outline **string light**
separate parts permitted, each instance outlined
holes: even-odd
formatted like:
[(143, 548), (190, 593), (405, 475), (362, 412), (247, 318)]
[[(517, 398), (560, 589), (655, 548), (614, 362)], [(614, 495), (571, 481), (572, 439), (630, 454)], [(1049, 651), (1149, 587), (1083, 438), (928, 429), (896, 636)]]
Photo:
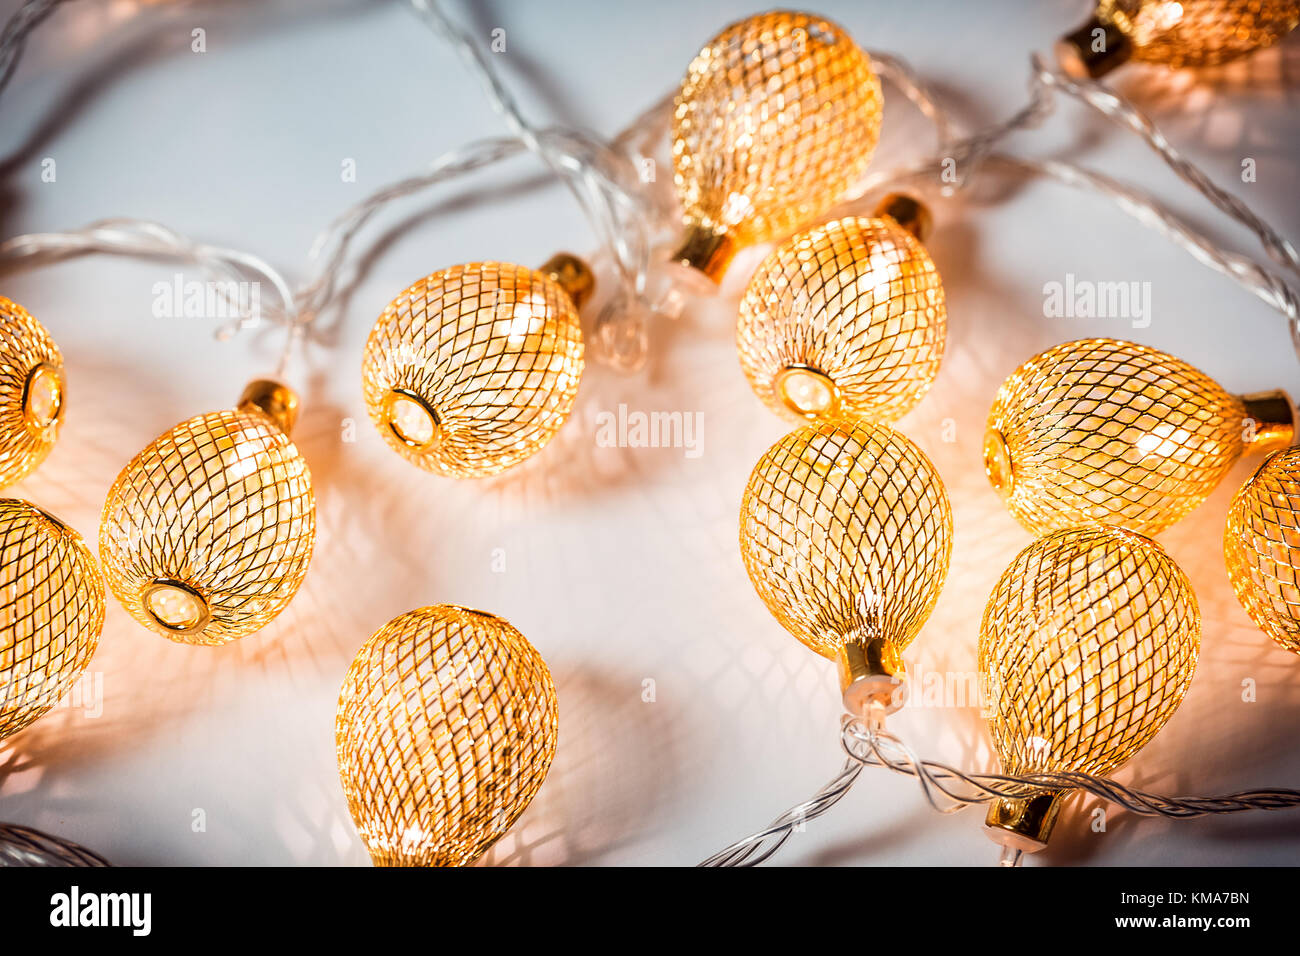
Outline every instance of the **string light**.
[(413, 610), (390, 621), (362, 646), (347, 673), (340, 694), (336, 722), (339, 771), (350, 812), (376, 866), (457, 866), (470, 864), (510, 828), (540, 788), (556, 752), (557, 706), (554, 684), (544, 661), (522, 634), (499, 617), (461, 607), (442, 605)]
[(1064, 70), (1077, 77), (1099, 77), (1130, 60), (1177, 68), (1210, 66), (1237, 59), (1277, 42), (1300, 23), (1300, 5), (1291, 0), (1107, 0), (1100, 0), (1093, 18), (1057, 44), (1058, 59)]
[(743, 496), (740, 517), (740, 550), (752, 584), (772, 615), (801, 643), (838, 664), (846, 709), (858, 715), (874, 704), (885, 714), (902, 707), (904, 670), (901, 654), (929, 617), (946, 577), (951, 551), (952, 516), (946, 491), (933, 465), (913, 443), (887, 426), (860, 421), (841, 420), (807, 424), (774, 443), (754, 467)]
[(841, 415), (889, 422), (902, 416), (923, 397), (937, 374), (947, 333), (944, 291), (937, 271), (921, 242), (929, 230), (930, 217), (926, 207), (911, 197), (896, 194), (885, 198), (873, 219), (845, 218), (802, 232), (774, 251), (757, 269), (740, 304), (736, 335), (741, 365), (753, 391), (772, 411), (796, 421)]
[(1229, 579), (1241, 603), (1257, 626), (1282, 647), (1300, 654), (1300, 446), (1274, 452), (1237, 493), (1230, 507), (1225, 529), (1224, 550)]
[(79, 534), (49, 513), (19, 499), (0, 499), (0, 640), (0, 739), (12, 736), (52, 708), (75, 684), (95, 653), (104, 621), (104, 583), (96, 563)]
[(1202, 502), (1245, 450), (1265, 450), (1293, 441), (1295, 408), (1284, 393), (1272, 392), (1240, 397), (1231, 395), (1195, 367), (1152, 347), (1099, 337), (1051, 347), (1020, 366), (1001, 386), (989, 416), (984, 447), (985, 472), (1015, 517), (1034, 534), (1077, 525), (1102, 522), (1150, 535), (1172, 525)]
[(370, 333), (363, 361), (363, 385), (371, 419), (389, 445), (414, 464), (451, 478), (482, 477), (505, 470), (543, 449), (571, 412), (583, 369), (583, 342), (578, 310), (592, 292), (594, 280), (589, 268), (575, 256), (560, 253), (537, 271), (496, 261), (457, 266), (430, 275), (409, 287), (389, 305)]
[(736, 250), (789, 232), (828, 210), (865, 171), (876, 145), (881, 121), (882, 91), (868, 57), (839, 26), (825, 19), (803, 13), (776, 11), (740, 20), (711, 39), (691, 64), (675, 99), (672, 141), (675, 180), (688, 234), (674, 259), (719, 282)]
[(188, 644), (220, 645), (255, 632), (275, 618), (293, 598), (307, 572), (315, 536), (315, 504), (309, 468), (288, 435), (297, 416), (298, 398), (290, 389), (274, 381), (258, 380), (246, 387), (236, 409), (201, 415), (182, 422), (149, 444), (121, 472), (107, 496), (100, 527), (100, 553), (108, 583), (122, 605), (142, 625), (173, 640)]
[[(1148, 742), (1175, 711), (1192, 679), (1200, 646), (1200, 617), (1196, 598), (1184, 573), (1155, 542), (1123, 529), (1095, 527), (1052, 532), (1024, 549), (1001, 576), (985, 609), (979, 645), (979, 669), (987, 684), (990, 731), (1005, 774), (1072, 772), (1104, 776), (1119, 768)], [(1045, 790), (993, 801), (985, 821), (992, 837), (1014, 852), (1032, 852), (1044, 848), (1060, 809), (1061, 791)]]
[(64, 416), (66, 384), (62, 355), (47, 330), (20, 305), (0, 295), (0, 488), (15, 483), (38, 467), (55, 445)]

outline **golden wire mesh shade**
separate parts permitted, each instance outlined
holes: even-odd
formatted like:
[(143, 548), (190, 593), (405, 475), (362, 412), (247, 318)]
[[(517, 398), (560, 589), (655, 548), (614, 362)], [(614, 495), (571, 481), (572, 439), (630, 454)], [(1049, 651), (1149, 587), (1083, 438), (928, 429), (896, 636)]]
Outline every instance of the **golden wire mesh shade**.
[(542, 658), (521, 633), (496, 615), (444, 604), (411, 611), (390, 621), (362, 646), (343, 681), (335, 722), (340, 775), (351, 814), (376, 866), (456, 866), (470, 864), (510, 828), (540, 788), (554, 756), (557, 737), (557, 700), (551, 676)]
[(104, 584), (96, 563), (80, 536), (57, 519), (29, 503), (15, 499), (0, 499), (0, 739), (13, 735), (54, 706), (73, 686), (95, 654), (104, 620)]
[(456, 266), (430, 275), (409, 287), (387, 307), (370, 334), (363, 361), (363, 385), (370, 416), (387, 443), (415, 465), (451, 478), (481, 477), (501, 472), (543, 449), (571, 413), (584, 365), (582, 336), (577, 309), (569, 291), (551, 275), (510, 264), (487, 262)]
[[(1098, 522), (1152, 535), (1179, 520), (1210, 494), (1250, 442), (1256, 448), (1289, 441), (1294, 427), (1284, 420), (1258, 430), (1251, 428), (1247, 402), (1224, 391), (1216, 382), (1185, 362), (1156, 349), (1112, 339), (1096, 338), (1067, 343), (1043, 352), (1022, 365), (1001, 386), (989, 416), (984, 453), (987, 474), (1014, 516), (1033, 533)], [(1277, 402), (1282, 418), (1291, 418), (1290, 403)]]
[[(1196, 598), (1184, 573), (1154, 541), (1120, 528), (1093, 527), (1054, 531), (1024, 549), (1001, 576), (987, 604), (981, 628), (978, 665), (985, 682), (991, 734), (1005, 773), (1012, 775), (1072, 771), (1105, 776), (1122, 765), (1157, 733), (1180, 703), (1194, 673), (1200, 642), (1200, 617)], [(999, 800), (990, 811), (990, 825), (1018, 818), (1017, 800)], [(1039, 832), (1022, 834), (1044, 843), (1056, 815), (1053, 809), (1045, 820), (1033, 821)]]
[(1094, 19), (1063, 41), (1062, 62), (1073, 72), (1099, 76), (1128, 59), (1178, 68), (1209, 66), (1233, 60), (1276, 43), (1300, 22), (1300, 3), (1291, 0), (1109, 0), (1100, 0)]
[(854, 672), (850, 649), (882, 641), (887, 674), (902, 670), (893, 658), (911, 642), (932, 610), (946, 577), (951, 551), (952, 516), (946, 492), (932, 464), (913, 443), (887, 426), (859, 421), (839, 420), (804, 425), (774, 444), (756, 464), (743, 495), (740, 516), (740, 549), (750, 580), (769, 611), (793, 636), (815, 652), (839, 662), (844, 687), (862, 675)]
[(44, 327), (20, 305), (0, 295), (0, 488), (22, 480), (43, 461), (55, 444), (64, 415), (66, 385), (62, 356), (56, 344)]
[(314, 495), (308, 466), (284, 430), (287, 425), (247, 400), (238, 409), (205, 414), (182, 422), (149, 444), (125, 467), (110, 490), (103, 511), (100, 534), (100, 553), (109, 585), (126, 610), (142, 625), (177, 642), (215, 646), (252, 634), (273, 620), (295, 595), (307, 572), (315, 537)]
[(1270, 637), (1284, 648), (1300, 654), (1300, 446), (1274, 453), (1238, 492), (1230, 507), (1225, 529), (1224, 546), (1228, 574), (1236, 594), (1253, 621)]
[(888, 422), (901, 417), (923, 397), (937, 374), (946, 336), (946, 309), (942, 283), (931, 259), (919, 241), (891, 218), (846, 218), (799, 233), (768, 256), (755, 273), (740, 304), (736, 336), (741, 366), (753, 390), (770, 409), (786, 418), (800, 421), (839, 414)]
[(673, 133), (674, 174), (688, 235), (677, 257), (715, 279), (720, 278), (736, 249), (787, 233), (829, 209), (865, 171), (878, 140), (882, 106), (881, 87), (867, 56), (839, 26), (822, 18), (803, 13), (776, 11), (740, 20), (711, 40), (691, 63), (675, 101)]

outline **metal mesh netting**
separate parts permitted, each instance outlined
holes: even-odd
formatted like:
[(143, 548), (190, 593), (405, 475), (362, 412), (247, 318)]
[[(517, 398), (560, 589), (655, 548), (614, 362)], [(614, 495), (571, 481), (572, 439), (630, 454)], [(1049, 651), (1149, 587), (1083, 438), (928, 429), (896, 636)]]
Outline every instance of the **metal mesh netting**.
[(290, 602), (306, 575), (315, 538), (315, 506), (309, 468), (291, 440), (265, 415), (250, 409), (222, 411), (198, 416), (181, 423), (152, 442), (125, 467), (110, 490), (104, 508), (99, 538), (100, 553), (109, 586), (129, 613), (144, 626), (177, 641), (215, 646), (253, 633), (268, 623)]
[(932, 464), (913, 443), (887, 426), (846, 420), (805, 425), (774, 444), (756, 464), (744, 493), (740, 516), (740, 548), (751, 582), (772, 614), (795, 637), (817, 653), (834, 658), (845, 642), (885, 636), (901, 651), (912, 640), (932, 610), (945, 579), (951, 551), (952, 516), (946, 492)]
[(1206, 499), (1243, 451), (1243, 426), (1247, 415), (1242, 402), (1192, 366), (1154, 348), (1099, 337), (1050, 348), (1022, 365), (1001, 386), (989, 416), (984, 459), (991, 483), (1003, 495), (1012, 514), (1034, 534), (1095, 522), (1151, 534), (1172, 525)]
[(30, 828), (12, 824), (0, 824), (0, 867), (106, 867), (110, 865), (104, 858), (80, 845)]
[(675, 179), (686, 223), (729, 235), (742, 246), (785, 233), (828, 209), (864, 173), (878, 140), (882, 105), (881, 87), (868, 58), (842, 29), (828, 20), (799, 13), (777, 11), (754, 16), (730, 26), (708, 43), (692, 62), (675, 101), (673, 147)]
[(65, 388), (62, 355), (46, 329), (20, 305), (0, 295), (0, 488), (19, 481), (39, 465), (54, 446), (62, 420)]
[(0, 499), (0, 740), (15, 733), (48, 711), (70, 690), (95, 654), (104, 620), (104, 584), (95, 562), (80, 535), (40, 509), (18, 499)]
[(1274, 43), (1295, 27), (1300, 20), (1300, 4), (1293, 0), (1182, 0), (1176, 3), (1163, 0), (1101, 0), (1098, 7), (1098, 18), (1113, 23), (1133, 44), (1133, 59), (1181, 68), (1217, 64), (1237, 58)]
[(352, 816), (376, 865), (466, 865), (478, 857), (514, 823), (542, 784), (556, 751), (557, 703), (553, 682), (544, 661), (523, 635), (499, 617), (444, 604), (408, 612), (385, 625), (362, 646), (343, 681), (335, 724), (340, 774)]
[[(363, 387), (372, 420), (390, 445), (418, 466), (452, 477), (480, 477), (500, 472), (539, 451), (561, 427), (571, 411), (583, 369), (583, 342), (577, 310), (565, 289), (546, 275), (517, 265), (487, 262), (455, 266), (417, 281), (389, 305), (370, 334), (363, 361)], [(421, 436), (402, 431), (394, 400), (430, 417)]]
[(1291, 651), (1300, 653), (1300, 447), (1274, 453), (1238, 492), (1231, 505), (1225, 529), (1224, 548), (1229, 578), (1240, 601), (1254, 622), (1277, 643)]
[(742, 367), (755, 392), (770, 409), (794, 421), (807, 416), (808, 405), (793, 399), (783, 387), (782, 376), (788, 369), (809, 368), (828, 378), (832, 386), (825, 412), (888, 421), (901, 417), (922, 398), (937, 374), (946, 336), (946, 308), (941, 280), (926, 250), (912, 235), (890, 219), (846, 218), (800, 233), (768, 256), (755, 273), (740, 304), (736, 339)]
[(1120, 766), (1154, 736), (1180, 703), (1194, 673), (1200, 642), (1200, 617), (1196, 598), (1185, 575), (1155, 542), (1123, 529), (1097, 527), (1053, 532), (1024, 549), (1001, 576), (985, 609), (979, 648), (979, 668), (987, 684), (990, 729), (1005, 772), (1015, 774), (1070, 770), (1104, 776)]

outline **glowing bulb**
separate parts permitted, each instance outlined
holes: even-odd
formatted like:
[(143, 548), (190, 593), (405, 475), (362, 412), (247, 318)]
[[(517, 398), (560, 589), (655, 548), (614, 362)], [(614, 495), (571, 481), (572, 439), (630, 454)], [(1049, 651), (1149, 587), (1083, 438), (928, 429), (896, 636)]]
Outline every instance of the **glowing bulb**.
[(827, 211), (865, 171), (878, 140), (883, 94), (868, 57), (841, 28), (826, 19), (802, 13), (775, 11), (736, 22), (709, 42), (690, 65), (674, 103), (673, 150), (675, 179), (688, 236), (674, 258), (718, 282), (737, 249), (783, 235)]
[(925, 394), (937, 374), (945, 342), (946, 310), (943, 290), (936, 268), (920, 242), (893, 214), (920, 231), (927, 215), (917, 201), (894, 195), (881, 206), (881, 217), (840, 219), (796, 235), (766, 258), (756, 271), (740, 304), (736, 336), (741, 365), (752, 389), (767, 406), (784, 417), (796, 420), (842, 415), (890, 422), (908, 412)]
[(986, 473), (1014, 516), (1035, 535), (1066, 527), (1097, 523), (1153, 534), (1173, 524), (1203, 502), (1243, 452), (1289, 444), (1294, 434), (1294, 407), (1282, 392), (1234, 397), (1194, 367), (1157, 349), (1111, 339), (1087, 339), (1054, 347), (1025, 362), (1002, 384), (989, 416), (984, 453)]
[(54, 446), (63, 418), (66, 388), (62, 356), (56, 344), (43, 326), (18, 304), (0, 296), (0, 488), (15, 483), (37, 468)]
[(519, 266), (492, 262), (457, 266), (432, 274), (409, 287), (389, 305), (370, 333), (363, 362), (363, 387), (372, 421), (390, 446), (419, 467), (450, 477), (481, 477), (503, 471), (541, 450), (561, 427), (572, 409), (584, 364), (582, 334), (577, 310), (592, 293), (594, 280), (587, 266), (575, 257), (561, 253), (536, 272)]
[(1273, 453), (1237, 493), (1230, 507), (1225, 529), (1224, 548), (1228, 574), (1238, 598), (1254, 622), (1270, 637), (1284, 648), (1300, 654), (1300, 446)]
[(149, 444), (119, 475), (105, 502), (100, 532), (100, 553), (108, 583), (121, 604), (142, 625), (177, 642), (216, 646), (252, 634), (273, 620), (293, 598), (307, 573), (315, 537), (314, 495), (308, 466), (288, 436), (297, 414), (297, 395), (281, 384), (263, 380), (249, 384), (236, 409), (203, 415), (182, 422)]
[(946, 492), (933, 464), (908, 439), (884, 425), (844, 420), (806, 424), (774, 444), (756, 464), (742, 498), (739, 547), (751, 582), (773, 616), (807, 648), (838, 662), (846, 707), (855, 714), (873, 699), (894, 711), (901, 705), (902, 651), (908, 646), (932, 611), (946, 577), (951, 550), (952, 516)]
[[(1015, 775), (1075, 772), (1107, 776), (1148, 743), (1175, 711), (1192, 679), (1200, 646), (1200, 616), (1195, 596), (1184, 573), (1154, 541), (1122, 529), (1095, 527), (1055, 531), (1025, 548), (1001, 576), (985, 609), (979, 648), (979, 668), (986, 685), (990, 731), (1005, 774)], [(1044, 848), (1056, 819), (1064, 791), (1028, 789), (1023, 797), (998, 799), (991, 805), (986, 822), (993, 839), (1024, 853)]]
[(443, 604), (408, 612), (387, 623), (361, 647), (343, 682), (335, 721), (339, 771), (351, 814), (376, 866), (456, 866), (470, 864), (506, 832), (528, 805), (545, 778), (556, 749), (557, 703), (553, 682), (544, 661), (522, 634), (498, 616)]
[(1293, 0), (1100, 0), (1092, 20), (1057, 43), (1057, 57), (1064, 71), (1076, 77), (1100, 77), (1131, 59), (1176, 68), (1208, 66), (1234, 60), (1277, 42), (1300, 22), (1300, 5)]
[(43, 510), (18, 499), (0, 499), (0, 740), (18, 732), (59, 702), (78, 680), (96, 651), (104, 620), (104, 584), (98, 567), (80, 535)]

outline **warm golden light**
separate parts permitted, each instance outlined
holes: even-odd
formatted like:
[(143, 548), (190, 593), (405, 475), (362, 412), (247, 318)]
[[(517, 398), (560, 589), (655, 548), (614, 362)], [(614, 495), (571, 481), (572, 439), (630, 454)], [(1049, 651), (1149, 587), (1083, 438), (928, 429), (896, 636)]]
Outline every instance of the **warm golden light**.
[(361, 647), (344, 680), (338, 704), (336, 734), (339, 770), (349, 809), (376, 866), (457, 866), (470, 864), (510, 828), (540, 788), (554, 756), (557, 736), (557, 702), (553, 682), (544, 661), (522, 634), (499, 617), (461, 607), (442, 605), (413, 610), (390, 621)]
[(741, 366), (755, 394), (773, 411), (793, 421), (840, 414), (887, 422), (901, 417), (925, 395), (937, 374), (946, 341), (946, 309), (943, 288), (933, 263), (919, 240), (891, 218), (847, 218), (824, 224), (796, 235), (766, 258), (756, 271), (740, 304), (736, 335)]
[(1209, 66), (1237, 59), (1277, 42), (1300, 23), (1300, 4), (1293, 0), (1100, 0), (1093, 19), (1058, 44), (1058, 57), (1063, 68), (1074, 76), (1100, 77), (1129, 59), (1176, 68)]
[[(1200, 646), (1200, 616), (1195, 596), (1184, 573), (1154, 541), (1122, 529), (1096, 527), (1055, 531), (1021, 551), (1000, 578), (986, 606), (980, 636), (979, 667), (985, 685), (990, 731), (1005, 774), (1013, 775), (1062, 772), (1108, 775), (1146, 745), (1175, 711), (1192, 679)], [(994, 840), (1029, 853), (1045, 845), (1059, 810), (1061, 791), (1027, 791), (1024, 798), (996, 799), (986, 820)]]
[(250, 384), (238, 409), (197, 416), (179, 424), (148, 445), (120, 474), (108, 495), (103, 511), (99, 544), (105, 575), (117, 599), (141, 625), (179, 642), (217, 646), (253, 633), (272, 621), (295, 595), (307, 572), (315, 537), (315, 504), (309, 468), (286, 432), (296, 415), (297, 399), (290, 390), (271, 381)]
[(839, 663), (847, 703), (854, 700), (853, 684), (873, 676), (902, 677), (899, 654), (913, 640), (932, 610), (946, 577), (951, 551), (952, 515), (944, 485), (927, 457), (905, 437), (886, 426), (859, 421), (842, 420), (804, 425), (774, 444), (756, 464), (743, 495), (740, 518), (740, 549), (749, 577), (761, 599), (783, 627), (810, 649)]
[(987, 475), (1015, 517), (1034, 534), (1094, 522), (1152, 534), (1177, 522), (1210, 494), (1243, 451), (1288, 445), (1294, 434), (1294, 407), (1282, 392), (1234, 397), (1194, 367), (1157, 349), (1112, 339), (1096, 338), (1067, 343), (1043, 352), (1022, 365), (1001, 386), (989, 416), (984, 453)]
[(881, 122), (882, 92), (868, 57), (839, 26), (823, 18), (798, 12), (775, 11), (751, 17), (731, 25), (708, 43), (691, 64), (674, 103), (673, 149), (675, 179), (688, 236), (676, 258), (718, 281), (737, 249), (783, 235), (825, 212), (863, 175), (876, 145)]
[(577, 308), (590, 292), (593, 280), (587, 267), (573, 256), (558, 256), (539, 271), (493, 262), (457, 266), (430, 275), (408, 288), (389, 305), (370, 333), (363, 361), (363, 386), (371, 418), (389, 445), (418, 466), (449, 477), (482, 477), (503, 471), (541, 450), (564, 423), (572, 408), (584, 365), (582, 335)]
[(59, 702), (78, 680), (96, 651), (104, 620), (104, 583), (95, 561), (79, 534), (37, 507), (18, 499), (0, 499), (0, 740), (18, 732)]
[(1281, 646), (1300, 655), (1300, 446), (1273, 453), (1238, 492), (1230, 507), (1225, 529), (1224, 548), (1228, 574), (1236, 594), (1253, 621)]
[(64, 368), (60, 351), (46, 329), (21, 306), (0, 296), (0, 488), (15, 483), (33, 471), (51, 451), (57, 439), (65, 404)]

